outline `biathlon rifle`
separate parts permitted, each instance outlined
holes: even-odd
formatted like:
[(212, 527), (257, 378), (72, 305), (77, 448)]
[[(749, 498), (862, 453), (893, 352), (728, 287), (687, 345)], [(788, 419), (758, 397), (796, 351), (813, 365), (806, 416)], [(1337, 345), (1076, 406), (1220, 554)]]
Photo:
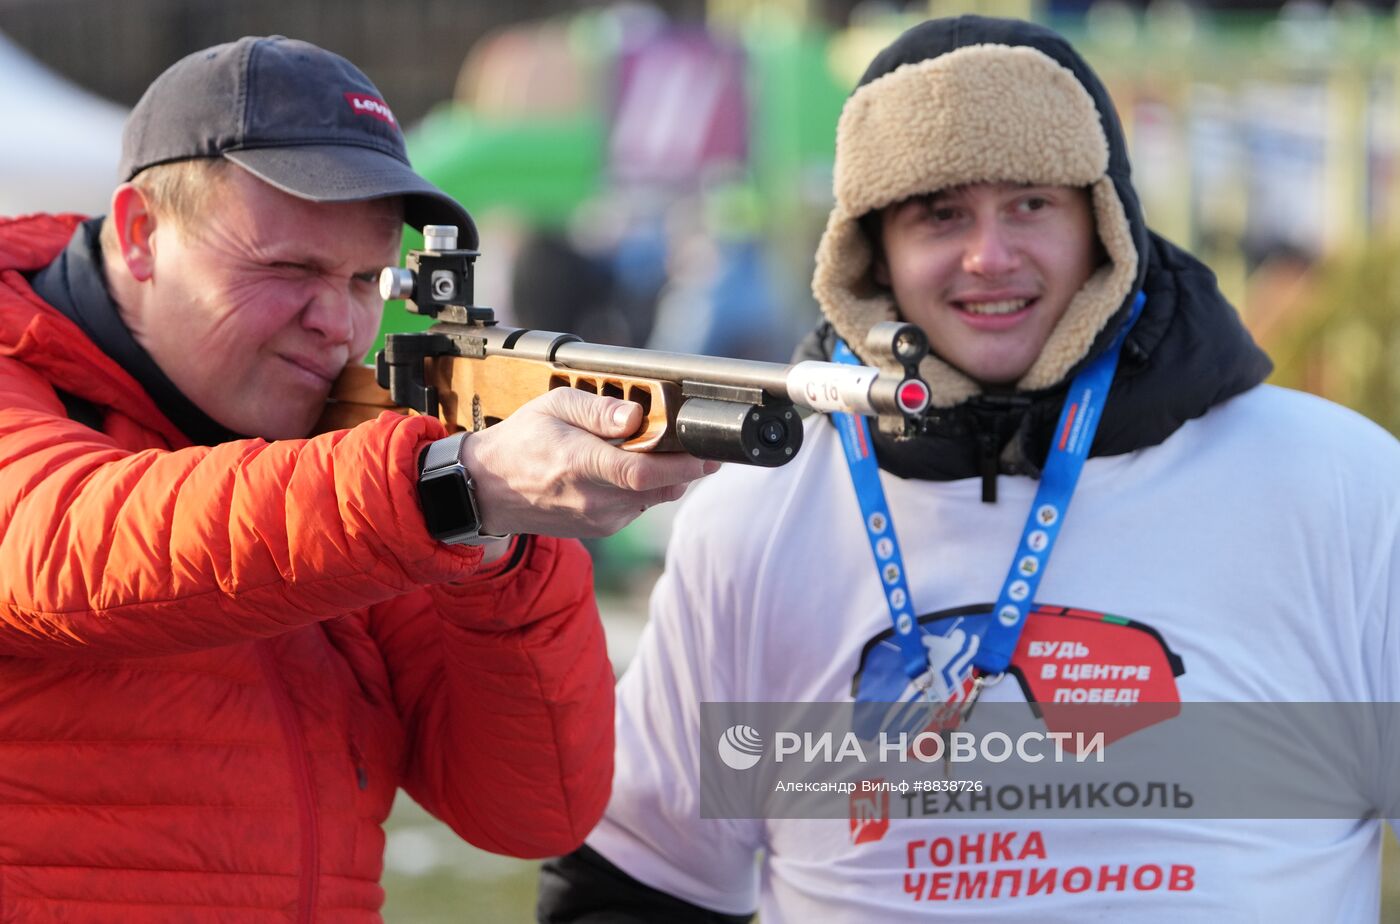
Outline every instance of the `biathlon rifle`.
[(507, 417), (527, 401), (556, 387), (570, 387), (635, 402), (644, 409), (641, 430), (621, 442), (622, 448), (635, 451), (683, 451), (699, 458), (773, 467), (789, 462), (801, 447), (803, 430), (797, 408), (875, 416), (882, 431), (898, 437), (910, 436), (929, 401), (929, 389), (916, 372), (928, 346), (924, 332), (909, 323), (885, 322), (873, 326), (865, 347), (877, 368), (807, 360), (792, 365), (591, 344), (571, 334), (504, 327), (496, 323), (492, 309), (473, 305), (473, 272), (478, 250), (458, 248), (455, 226), (426, 226), (423, 249), (408, 252), (404, 266), (385, 268), (379, 282), (384, 300), (405, 299), (407, 310), (436, 320), (426, 332), (389, 334), (373, 368), (352, 365), (337, 382), (317, 431), (353, 426), (387, 408), (437, 416), (450, 431), (483, 429)]

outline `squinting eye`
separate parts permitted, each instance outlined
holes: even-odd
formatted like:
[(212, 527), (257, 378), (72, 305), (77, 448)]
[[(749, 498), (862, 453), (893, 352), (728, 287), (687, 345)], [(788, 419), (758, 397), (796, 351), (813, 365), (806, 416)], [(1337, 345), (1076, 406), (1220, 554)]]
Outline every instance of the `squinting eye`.
[(377, 285), (379, 274), (375, 272), (356, 273), (353, 278), (356, 282), (368, 285)]

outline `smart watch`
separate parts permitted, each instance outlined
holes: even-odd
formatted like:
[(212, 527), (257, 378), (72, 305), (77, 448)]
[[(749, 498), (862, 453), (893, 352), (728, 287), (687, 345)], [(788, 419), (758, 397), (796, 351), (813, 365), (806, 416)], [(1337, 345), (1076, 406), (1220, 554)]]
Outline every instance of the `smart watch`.
[(482, 532), (480, 511), (475, 497), (472, 479), (460, 460), (461, 445), (469, 434), (464, 431), (432, 442), (422, 454), (417, 489), (420, 503), (430, 534), (440, 542), (457, 545), (480, 545), (499, 539), (508, 538), (510, 534), (494, 535)]

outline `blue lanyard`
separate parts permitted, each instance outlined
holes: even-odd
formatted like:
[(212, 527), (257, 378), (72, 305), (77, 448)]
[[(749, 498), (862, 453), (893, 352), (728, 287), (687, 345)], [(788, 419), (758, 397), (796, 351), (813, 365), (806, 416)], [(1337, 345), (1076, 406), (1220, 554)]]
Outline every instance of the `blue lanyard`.
[[(973, 658), (973, 666), (985, 675), (1000, 675), (1009, 666), (1086, 460), (1110, 390), (1123, 343), (1145, 304), (1145, 296), (1138, 292), (1128, 317), (1107, 350), (1076, 376), (1067, 394), (1033, 503), (995, 607)], [(868, 424), (864, 418), (847, 414), (835, 414), (852, 480), (885, 596), (906, 676), (919, 684), (930, 667), (909, 591), (903, 559), (873, 453)], [(833, 358), (842, 363), (860, 363), (844, 342), (838, 340)]]
[[(900, 650), (905, 673), (913, 680), (921, 679), (929, 667), (928, 657), (920, 637), (922, 630), (916, 621), (905, 573), (902, 555), (879, 475), (868, 425), (864, 416), (835, 412), (832, 416), (838, 427), (856, 495), (894, 629), (894, 638)], [(861, 364), (844, 342), (838, 338), (832, 359), (840, 363)]]

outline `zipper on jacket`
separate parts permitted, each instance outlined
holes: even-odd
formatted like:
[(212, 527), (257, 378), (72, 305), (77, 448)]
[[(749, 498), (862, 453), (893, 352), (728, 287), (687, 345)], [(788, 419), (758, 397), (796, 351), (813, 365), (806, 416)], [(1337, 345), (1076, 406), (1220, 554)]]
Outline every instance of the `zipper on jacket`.
[(982, 502), (995, 504), (997, 497), (997, 479), (1000, 469), (1000, 457), (1003, 449), (1016, 432), (1031, 401), (1027, 396), (1016, 394), (984, 394), (973, 398), (968, 405), (971, 416), (970, 422), (978, 449), (979, 469), (982, 481)]
[(981, 498), (983, 503), (995, 503), (997, 497), (998, 449), (992, 434), (980, 429), (976, 437), (979, 449), (979, 466), (982, 483), (982, 494)]
[(278, 713), (292, 774), (301, 831), (301, 869), (297, 919), (304, 924), (314, 924), (317, 893), (319, 850), (314, 794), (304, 734), (287, 689), (276, 669), (269, 642), (261, 641), (254, 644)]

